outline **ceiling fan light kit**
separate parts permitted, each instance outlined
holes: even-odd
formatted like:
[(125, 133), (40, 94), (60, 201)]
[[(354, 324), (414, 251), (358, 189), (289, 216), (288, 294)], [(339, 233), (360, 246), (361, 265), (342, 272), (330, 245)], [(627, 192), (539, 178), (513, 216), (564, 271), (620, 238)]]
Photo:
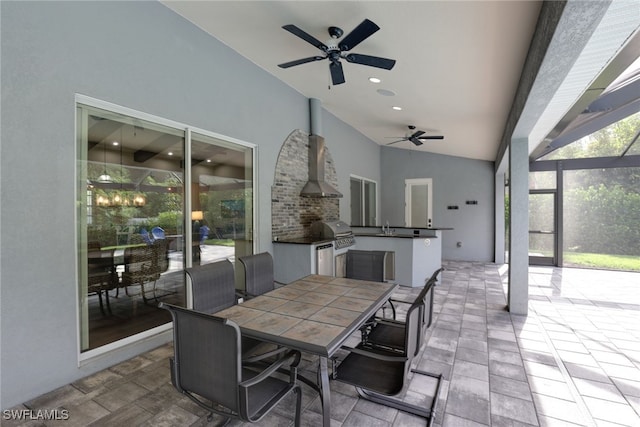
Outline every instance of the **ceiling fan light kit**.
[(328, 32), (331, 38), (331, 40), (325, 44), (296, 26), (291, 24), (281, 27), (319, 49), (323, 52), (324, 56), (318, 55), (278, 64), (280, 68), (288, 68), (299, 65), (320, 60), (329, 59), (329, 68), (333, 85), (337, 85), (345, 83), (344, 71), (340, 59), (345, 59), (347, 62), (389, 70), (393, 68), (395, 64), (395, 60), (380, 57), (347, 52), (369, 37), (380, 29), (376, 24), (366, 19), (347, 35), (341, 39), (344, 32), (341, 28), (332, 26), (328, 28)]

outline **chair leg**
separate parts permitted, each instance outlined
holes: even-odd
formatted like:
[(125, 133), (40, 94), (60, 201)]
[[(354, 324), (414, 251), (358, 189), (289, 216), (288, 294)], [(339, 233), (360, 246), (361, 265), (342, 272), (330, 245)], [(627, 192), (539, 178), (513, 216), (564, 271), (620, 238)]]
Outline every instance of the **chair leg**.
[(152, 298), (147, 298), (145, 288), (144, 289), (145, 282), (140, 282), (141, 288), (141, 292), (143, 299), (144, 302), (147, 303), (152, 299), (155, 301), (159, 300), (158, 299), (156, 286), (157, 284), (157, 280), (154, 280), (153, 286), (152, 290), (153, 296)]
[(145, 291), (145, 286), (144, 288), (145, 282), (143, 281), (140, 282), (141, 289), (141, 293), (143, 300), (144, 303), (146, 304), (148, 301)]
[(302, 392), (301, 387), (297, 384), (294, 390), (294, 391), (296, 395), (296, 408), (294, 426), (296, 427), (300, 427), (301, 423), (301, 412)]
[(437, 384), (432, 403), (430, 408), (425, 408), (405, 402), (398, 398), (384, 395), (368, 390), (359, 387), (355, 387), (359, 396), (370, 401), (397, 409), (409, 413), (426, 418), (428, 422), (427, 426), (431, 426), (436, 416), (436, 407), (439, 396), (442, 377), (442, 375), (433, 374), (423, 371), (413, 370), (411, 371), (422, 375), (426, 375), (437, 379)]
[(99, 290), (95, 293), (97, 293), (99, 301), (100, 310), (103, 316), (105, 315), (104, 307), (103, 306), (102, 296), (102, 292), (103, 291)]
[(105, 295), (107, 310), (110, 316), (111, 314), (112, 316), (112, 311), (110, 305), (109, 294), (109, 290), (105, 290)]

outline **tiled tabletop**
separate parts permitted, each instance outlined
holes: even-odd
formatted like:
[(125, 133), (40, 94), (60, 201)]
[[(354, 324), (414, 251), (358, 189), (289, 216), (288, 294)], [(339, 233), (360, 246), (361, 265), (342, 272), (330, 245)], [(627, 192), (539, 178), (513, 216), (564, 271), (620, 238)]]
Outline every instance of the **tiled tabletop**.
[(330, 356), (347, 337), (353, 333), (361, 323), (373, 314), (390, 296), (398, 285), (318, 275), (311, 275), (258, 297), (216, 313), (217, 316), (231, 319), (240, 326), (244, 335), (269, 341), (323, 356)]

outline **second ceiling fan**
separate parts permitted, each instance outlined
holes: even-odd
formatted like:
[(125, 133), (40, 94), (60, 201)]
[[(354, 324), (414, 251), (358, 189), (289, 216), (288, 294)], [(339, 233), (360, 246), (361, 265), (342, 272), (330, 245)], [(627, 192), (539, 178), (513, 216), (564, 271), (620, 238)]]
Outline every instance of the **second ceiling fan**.
[(322, 42), (296, 26), (291, 24), (281, 27), (321, 50), (324, 54), (300, 59), (280, 64), (277, 65), (282, 68), (287, 68), (319, 60), (330, 59), (329, 67), (333, 85), (337, 85), (345, 83), (345, 79), (342, 64), (339, 59), (343, 58), (348, 62), (375, 67), (388, 70), (392, 69), (396, 61), (392, 59), (354, 53), (346, 53), (380, 29), (376, 24), (366, 19), (347, 35), (339, 41), (343, 34), (343, 30), (337, 27), (329, 27), (328, 31), (331, 38), (326, 44)]
[(389, 145), (404, 141), (411, 141), (414, 145), (419, 146), (423, 144), (422, 140), (440, 140), (444, 139), (444, 135), (425, 135), (424, 137), (425, 131), (417, 130), (416, 132), (416, 126), (410, 125), (408, 126), (409, 132), (406, 137), (397, 137), (400, 138), (385, 145)]

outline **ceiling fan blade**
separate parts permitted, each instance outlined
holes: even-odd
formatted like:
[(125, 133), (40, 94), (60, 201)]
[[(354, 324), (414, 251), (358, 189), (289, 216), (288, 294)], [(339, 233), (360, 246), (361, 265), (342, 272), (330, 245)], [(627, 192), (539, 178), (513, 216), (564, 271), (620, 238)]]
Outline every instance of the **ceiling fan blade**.
[(345, 83), (345, 79), (343, 71), (342, 64), (338, 61), (332, 61), (329, 65), (333, 86)]
[(440, 140), (444, 139), (444, 136), (442, 135), (433, 135), (429, 136), (422, 136), (417, 139), (424, 140)]
[(303, 64), (315, 61), (318, 61), (326, 58), (327, 57), (318, 56), (314, 56), (312, 57), (304, 58), (296, 60), (281, 64), (277, 65), (281, 68), (288, 68), (294, 66)]
[(360, 64), (380, 68), (390, 70), (394, 67), (396, 61), (395, 60), (379, 57), (353, 53), (345, 56), (345, 58), (348, 62)]
[(327, 51), (328, 47), (323, 43), (303, 30), (292, 24), (284, 25), (282, 28), (313, 45), (319, 49), (323, 51)]
[(408, 139), (417, 146), (423, 145), (423, 142), (421, 141), (417, 138), (412, 137)]
[(411, 138), (417, 138), (424, 134), (426, 132), (419, 130), (415, 132), (411, 135), (410, 139)]
[(340, 51), (349, 51), (360, 43), (367, 38), (380, 29), (376, 24), (369, 20), (367, 18), (339, 42), (339, 47)]
[(387, 143), (384, 145), (390, 145), (400, 142), (408, 140), (405, 138), (401, 138), (403, 139), (398, 139), (398, 140)]

